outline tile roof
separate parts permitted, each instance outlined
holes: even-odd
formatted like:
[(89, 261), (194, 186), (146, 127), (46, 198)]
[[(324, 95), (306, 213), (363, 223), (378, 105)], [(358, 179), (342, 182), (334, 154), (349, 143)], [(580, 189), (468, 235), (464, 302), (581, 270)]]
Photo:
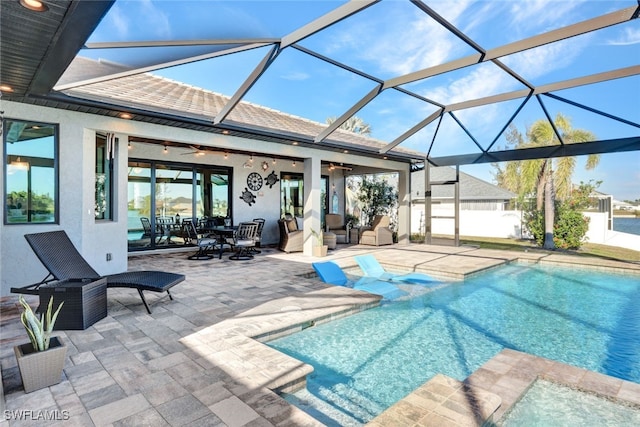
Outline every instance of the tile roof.
[[(212, 122), (228, 102), (231, 97), (148, 73), (140, 73), (61, 90), (64, 94), (74, 97), (136, 109)], [(224, 121), (251, 129), (264, 130), (281, 132), (293, 139), (297, 136), (312, 140), (325, 129), (328, 125), (241, 100)], [(59, 86), (83, 79), (92, 78), (128, 71), (126, 67), (104, 61), (99, 61), (77, 56), (65, 73), (65, 80), (59, 82)], [(370, 151), (377, 151), (388, 143), (362, 135), (338, 129), (326, 140), (341, 146), (351, 146), (355, 149), (364, 149)], [(416, 159), (423, 159), (425, 154), (396, 147), (391, 153), (408, 155)]]
[[(510, 200), (516, 197), (516, 194), (512, 192), (480, 179), (460, 171), (460, 200)], [(424, 199), (424, 170), (411, 173), (411, 192), (413, 201)], [(455, 168), (447, 167), (430, 168), (430, 177), (432, 182), (437, 181), (445, 181), (455, 179)], [(434, 198), (451, 198), (455, 195), (453, 186), (448, 186), (438, 185), (432, 187), (432, 194)]]

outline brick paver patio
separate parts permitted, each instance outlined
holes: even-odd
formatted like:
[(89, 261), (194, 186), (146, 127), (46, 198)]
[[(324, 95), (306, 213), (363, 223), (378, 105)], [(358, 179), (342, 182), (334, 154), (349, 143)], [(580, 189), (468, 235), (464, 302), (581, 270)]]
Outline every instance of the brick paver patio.
[[(69, 348), (63, 380), (60, 384), (27, 394), (23, 390), (12, 347), (27, 340), (18, 316), (17, 296), (2, 298), (0, 318), (1, 363), (6, 413), (0, 425), (52, 425), (51, 421), (35, 422), (27, 418), (45, 414), (58, 416), (58, 423), (65, 426), (145, 425), (160, 426), (220, 426), (317, 425), (317, 421), (280, 398), (274, 391), (300, 387), (311, 368), (262, 344), (271, 337), (297, 330), (314, 322), (327, 321), (375, 305), (379, 297), (346, 288), (327, 286), (315, 277), (310, 263), (319, 259), (297, 254), (285, 254), (269, 247), (250, 261), (230, 261), (226, 255), (222, 260), (190, 261), (185, 252), (131, 256), (129, 270), (156, 269), (187, 274), (187, 281), (173, 288), (174, 302), (166, 299), (153, 306), (153, 314), (148, 316), (135, 290), (109, 289), (108, 294), (108, 316), (84, 331), (57, 331)], [(517, 259), (559, 263), (577, 262), (575, 257), (529, 252), (490, 251), (466, 247), (457, 248), (421, 245), (397, 245), (380, 248), (340, 245), (325, 260), (334, 260), (349, 272), (357, 267), (353, 255), (374, 253), (384, 267), (393, 271), (418, 271), (458, 278)], [(640, 265), (588, 259), (588, 264), (610, 269), (630, 269), (640, 273)], [(635, 399), (640, 393), (631, 385), (623, 390)], [(473, 377), (473, 386), (481, 387), (480, 376)], [(18, 416), (7, 416), (21, 410), (32, 411)], [(29, 301), (35, 306), (38, 298), (30, 297)], [(498, 394), (494, 383), (490, 392)]]

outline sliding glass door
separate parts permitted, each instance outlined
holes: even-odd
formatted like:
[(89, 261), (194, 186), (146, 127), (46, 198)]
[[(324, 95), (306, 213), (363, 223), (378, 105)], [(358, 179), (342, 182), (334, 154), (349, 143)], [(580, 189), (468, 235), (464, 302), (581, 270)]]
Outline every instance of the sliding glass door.
[[(300, 218), (304, 217), (304, 175), (299, 173), (290, 173), (282, 172), (280, 181), (281, 203), (281, 218), (286, 214), (290, 214)], [(321, 176), (321, 201), (322, 205), (321, 212), (321, 220), (324, 225), (325, 215), (328, 211), (329, 202), (328, 197), (328, 186), (329, 180), (328, 176)]]
[(176, 244), (184, 244), (183, 240), (170, 231), (179, 229), (181, 221), (188, 218), (196, 221), (204, 217), (231, 215), (230, 190), (231, 169), (223, 167), (141, 161), (133, 159), (129, 162), (128, 175), (128, 247), (130, 251), (171, 247)]

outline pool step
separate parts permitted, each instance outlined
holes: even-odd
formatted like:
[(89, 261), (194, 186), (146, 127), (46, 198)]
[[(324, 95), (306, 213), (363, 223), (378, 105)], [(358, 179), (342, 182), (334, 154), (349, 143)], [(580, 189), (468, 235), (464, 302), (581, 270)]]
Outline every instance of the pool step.
[(396, 403), (366, 425), (376, 427), (395, 425), (441, 426), (446, 425), (481, 426), (492, 420), (493, 415), (500, 406), (502, 401), (499, 396), (476, 387), (470, 386), (442, 374), (438, 374), (430, 380), (401, 400)]

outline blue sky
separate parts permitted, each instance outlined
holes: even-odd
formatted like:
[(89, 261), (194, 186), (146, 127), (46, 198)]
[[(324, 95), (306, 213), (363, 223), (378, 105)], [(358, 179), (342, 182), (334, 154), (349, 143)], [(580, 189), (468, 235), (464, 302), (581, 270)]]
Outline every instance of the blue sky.
[[(334, 1), (117, 1), (89, 41), (174, 40), (282, 37), (344, 3)], [(408, 1), (392, 0), (378, 3), (300, 42), (302, 46), (384, 80), (467, 56), (475, 52)], [(637, 6), (636, 0), (566, 1), (458, 1), (426, 1), (426, 4), (486, 50), (617, 10)], [(320, 122), (331, 116), (339, 116), (375, 86), (371, 81), (287, 47), (247, 94), (244, 100)], [(637, 20), (499, 59), (534, 86), (640, 64), (640, 26)], [(450, 103), (522, 89), (523, 85), (492, 63), (484, 63), (402, 86), (434, 101)], [(262, 48), (155, 71), (155, 74), (227, 95), (232, 95), (270, 48)], [(434, 111), (436, 107), (395, 90), (386, 90), (357, 114), (373, 127), (373, 137), (390, 142)], [(578, 88), (559, 91), (556, 95), (640, 124), (640, 75)], [(603, 180), (600, 191), (613, 194), (617, 199), (640, 199), (640, 152), (601, 155), (600, 165), (592, 172), (584, 171), (582, 158), (578, 162), (573, 181)], [(523, 101), (517, 100), (465, 110), (454, 113), (482, 147), (502, 148), (506, 142), (497, 134)], [(639, 129), (543, 96), (543, 104), (552, 116), (560, 112), (570, 117), (575, 128), (590, 130), (602, 139), (638, 136)], [(151, 66), (159, 55), (165, 61), (212, 51), (210, 47), (192, 48), (154, 48), (150, 55), (142, 49), (114, 50), (95, 50), (85, 54), (135, 66)], [(451, 116), (444, 117), (431, 151), (434, 156), (478, 152), (478, 148)], [(533, 98), (522, 109), (513, 122), (521, 131), (545, 115), (539, 103)], [(435, 122), (403, 143), (400, 147), (425, 152), (434, 138)], [(490, 182), (492, 168), (487, 164), (461, 168)]]

